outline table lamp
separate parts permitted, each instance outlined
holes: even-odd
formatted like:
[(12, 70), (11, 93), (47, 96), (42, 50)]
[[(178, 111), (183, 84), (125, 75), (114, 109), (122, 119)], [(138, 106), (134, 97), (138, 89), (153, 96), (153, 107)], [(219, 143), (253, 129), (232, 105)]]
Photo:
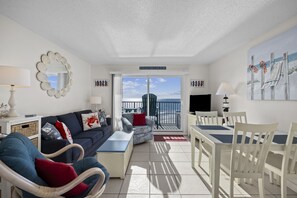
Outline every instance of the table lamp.
[(95, 105), (95, 111), (98, 112), (98, 104), (99, 106), (102, 102), (102, 100), (101, 96), (91, 96), (90, 99), (90, 103), (93, 105)]
[(10, 86), (11, 88), (10, 93), (10, 97), (8, 103), (10, 107), (8, 114), (9, 117), (15, 117), (19, 116), (15, 108), (16, 104), (15, 97), (15, 88), (18, 87), (29, 87), (31, 82), (30, 81), (30, 70), (17, 67), (7, 66), (0, 66), (0, 85), (3, 86)]
[(216, 93), (216, 95), (221, 95), (225, 96), (222, 98), (224, 99), (223, 103), (223, 107), (222, 107), (224, 112), (228, 112), (229, 110), (229, 104), (227, 95), (231, 95), (236, 93), (235, 92), (231, 85), (229, 83), (223, 82), (222, 82), (219, 87)]

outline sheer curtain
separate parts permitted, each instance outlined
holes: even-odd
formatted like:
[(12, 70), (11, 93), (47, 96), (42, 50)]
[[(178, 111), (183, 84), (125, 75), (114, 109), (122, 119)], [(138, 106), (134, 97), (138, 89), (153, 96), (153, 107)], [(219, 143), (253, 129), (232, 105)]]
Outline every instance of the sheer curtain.
[(120, 74), (112, 74), (113, 87), (112, 94), (112, 108), (113, 116), (112, 114), (113, 120), (113, 127), (114, 131), (118, 130), (122, 130), (122, 124), (121, 120), (122, 114), (122, 75)]

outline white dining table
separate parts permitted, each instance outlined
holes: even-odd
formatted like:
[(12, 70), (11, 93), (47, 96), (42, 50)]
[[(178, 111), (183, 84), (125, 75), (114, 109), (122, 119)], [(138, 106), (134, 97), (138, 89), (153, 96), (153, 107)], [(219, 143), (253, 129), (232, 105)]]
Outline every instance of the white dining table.
[[(197, 138), (210, 146), (212, 150), (211, 154), (212, 162), (211, 172), (212, 180), (212, 198), (219, 198), (219, 189), (220, 173), (221, 153), (222, 151), (231, 150), (232, 147), (233, 129), (232, 127), (217, 125), (192, 125), (191, 136), (191, 158), (192, 168), (195, 168), (195, 143)], [(280, 141), (272, 143), (270, 147), (270, 151), (283, 151), (285, 142), (283, 137), (287, 134), (281, 133), (276, 134), (280, 136)]]

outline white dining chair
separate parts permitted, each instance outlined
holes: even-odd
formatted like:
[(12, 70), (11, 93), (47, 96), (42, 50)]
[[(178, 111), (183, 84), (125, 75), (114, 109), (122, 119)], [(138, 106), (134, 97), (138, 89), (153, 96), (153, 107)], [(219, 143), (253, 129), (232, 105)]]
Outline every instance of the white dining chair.
[[(247, 123), (247, 119), (246, 112), (223, 112), (223, 119), (225, 123), (225, 125), (230, 126), (234, 126), (235, 124), (235, 122), (243, 123)], [(245, 179), (244, 182), (249, 182), (251, 185), (252, 181), (251, 179), (250, 179)], [(235, 181), (239, 184), (241, 183), (241, 179), (237, 179), (239, 180)]]
[(277, 154), (270, 152), (269, 153), (266, 161), (265, 168), (271, 172), (270, 176), (270, 180), (273, 184), (273, 174), (275, 174), (282, 179), (280, 183), (281, 187), (281, 198), (286, 198), (287, 196), (287, 181), (292, 178), (297, 180), (297, 145), (293, 144), (294, 138), (297, 138), (297, 123), (292, 123), (287, 138), (285, 148), (283, 155), (281, 154)]
[(209, 111), (205, 112), (201, 111), (195, 111), (196, 116), (197, 120), (197, 124), (202, 125), (218, 125), (218, 112), (216, 111)]
[(246, 112), (223, 112), (223, 117), (224, 121), (228, 127), (229, 126), (235, 125), (235, 122), (246, 123), (247, 123), (247, 121)]
[[(203, 112), (201, 111), (197, 111), (195, 112), (197, 119), (197, 124), (200, 125), (218, 125), (218, 112), (216, 111)], [(209, 157), (209, 170), (211, 170), (212, 163), (211, 158), (211, 147), (207, 144), (202, 142), (204, 141), (199, 139), (199, 145), (198, 162), (198, 166), (202, 165), (201, 164), (202, 158), (202, 153)], [(209, 171), (209, 176), (211, 181), (211, 171)]]
[(230, 176), (230, 198), (233, 198), (234, 194), (234, 179), (237, 178), (241, 179), (242, 178), (258, 179), (259, 191), (260, 198), (264, 198), (264, 167), (267, 156), (269, 151), (269, 147), (273, 139), (274, 134), (277, 129), (277, 124), (252, 124), (240, 123), (236, 122), (235, 124), (233, 137), (232, 144), (232, 148), (230, 152), (222, 152), (221, 161), (221, 167), (223, 171)]

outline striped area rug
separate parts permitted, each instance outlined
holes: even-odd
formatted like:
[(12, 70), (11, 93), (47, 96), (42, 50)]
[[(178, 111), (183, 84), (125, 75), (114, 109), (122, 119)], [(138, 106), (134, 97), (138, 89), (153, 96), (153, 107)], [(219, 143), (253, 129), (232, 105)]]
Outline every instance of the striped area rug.
[(188, 141), (187, 138), (182, 135), (154, 135), (154, 141)]

